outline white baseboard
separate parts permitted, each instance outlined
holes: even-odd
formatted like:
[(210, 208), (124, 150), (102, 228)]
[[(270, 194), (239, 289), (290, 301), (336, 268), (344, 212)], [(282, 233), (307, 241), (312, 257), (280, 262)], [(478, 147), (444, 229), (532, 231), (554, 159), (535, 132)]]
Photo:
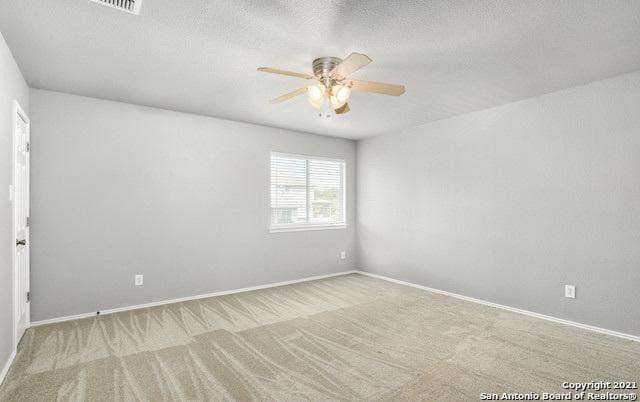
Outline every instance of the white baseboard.
[(501, 309), (512, 312), (536, 318), (554, 322), (608, 335), (638, 342), (640, 342), (640, 336), (633, 335), (585, 324), (559, 318), (529, 311), (466, 296), (454, 293), (412, 283), (391, 278), (384, 276), (363, 271), (356, 271), (360, 274), (379, 279), (436, 293), (479, 304)]
[[(329, 274), (315, 276), (292, 280), (249, 287), (229, 290), (191, 296), (154, 302), (116, 308), (103, 310), (100, 310), (100, 315), (103, 315), (132, 310), (188, 301), (193, 300), (212, 297), (263, 289), (276, 287), (315, 280), (350, 274), (359, 273), (359, 271), (353, 270)], [(89, 312), (80, 314), (60, 317), (32, 322), (31, 327), (79, 319), (97, 316), (96, 312)]]
[(1, 386), (3, 382), (9, 370), (9, 369), (13, 362), (16, 356), (16, 350), (14, 349), (8, 359), (4, 366), (0, 372), (0, 384)]
[[(100, 310), (100, 315), (110, 314), (119, 312), (132, 310), (211, 297), (244, 292), (281, 286), (338, 276), (356, 273), (375, 278), (436, 293), (445, 295), (463, 300), (488, 306), (532, 317), (554, 322), (633, 341), (640, 342), (640, 336), (633, 335), (555, 317), (491, 302), (446, 291), (378, 275), (364, 271), (351, 270), (331, 274), (308, 277), (299, 279), (243, 288), (197, 295), (179, 298), (104, 310)], [(96, 311), (69, 316), (60, 317), (32, 322), (30, 326), (37, 326), (73, 320), (96, 316)], [(2, 373), (1, 380), (14, 357), (15, 351)]]

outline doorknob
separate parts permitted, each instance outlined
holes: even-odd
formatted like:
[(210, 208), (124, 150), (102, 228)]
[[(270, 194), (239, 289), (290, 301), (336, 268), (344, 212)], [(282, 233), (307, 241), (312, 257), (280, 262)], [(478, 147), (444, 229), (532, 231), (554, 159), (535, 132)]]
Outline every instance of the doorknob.
[(20, 246), (21, 245), (25, 246), (26, 244), (26, 240), (16, 240), (16, 246)]

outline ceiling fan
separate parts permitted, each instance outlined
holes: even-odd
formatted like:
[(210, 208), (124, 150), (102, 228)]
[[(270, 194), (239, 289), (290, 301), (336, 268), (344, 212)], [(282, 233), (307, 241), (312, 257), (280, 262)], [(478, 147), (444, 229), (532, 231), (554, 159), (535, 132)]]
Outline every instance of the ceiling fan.
[(335, 57), (323, 57), (315, 59), (312, 64), (313, 74), (300, 73), (267, 67), (259, 67), (258, 71), (295, 77), (318, 82), (280, 96), (271, 100), (271, 103), (280, 103), (300, 95), (307, 94), (307, 98), (310, 104), (320, 110), (325, 99), (337, 115), (347, 113), (350, 109), (347, 101), (352, 91), (370, 92), (387, 95), (400, 96), (405, 92), (404, 86), (399, 85), (351, 79), (351, 75), (372, 61), (368, 56), (360, 53), (351, 53), (345, 60)]

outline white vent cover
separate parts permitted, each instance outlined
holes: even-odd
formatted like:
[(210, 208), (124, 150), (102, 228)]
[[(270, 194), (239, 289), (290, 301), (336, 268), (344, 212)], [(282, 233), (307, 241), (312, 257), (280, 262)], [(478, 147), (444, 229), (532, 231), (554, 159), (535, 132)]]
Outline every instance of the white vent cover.
[(90, 0), (91, 1), (103, 5), (118, 9), (129, 13), (138, 15), (140, 11), (142, 0)]

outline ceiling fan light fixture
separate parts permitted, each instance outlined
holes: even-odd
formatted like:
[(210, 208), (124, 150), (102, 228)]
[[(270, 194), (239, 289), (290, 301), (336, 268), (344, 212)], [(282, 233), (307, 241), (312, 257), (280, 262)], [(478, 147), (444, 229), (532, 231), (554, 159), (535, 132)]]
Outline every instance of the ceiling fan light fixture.
[(315, 84), (317, 85), (312, 85), (308, 87), (307, 91), (309, 100), (314, 102), (321, 102), (323, 98), (325, 90), (324, 86), (321, 84)]
[(315, 108), (318, 109), (320, 109), (323, 103), (324, 99), (324, 97), (321, 97), (317, 100), (312, 99), (311, 97), (307, 97), (308, 102)]
[(341, 102), (338, 99), (335, 95), (331, 95), (329, 98), (330, 102), (331, 105), (334, 110), (339, 108), (343, 106), (346, 102), (346, 100)]
[(348, 99), (351, 93), (351, 89), (347, 86), (341, 85), (337, 85), (332, 88), (332, 92), (335, 97), (340, 104), (344, 104)]

